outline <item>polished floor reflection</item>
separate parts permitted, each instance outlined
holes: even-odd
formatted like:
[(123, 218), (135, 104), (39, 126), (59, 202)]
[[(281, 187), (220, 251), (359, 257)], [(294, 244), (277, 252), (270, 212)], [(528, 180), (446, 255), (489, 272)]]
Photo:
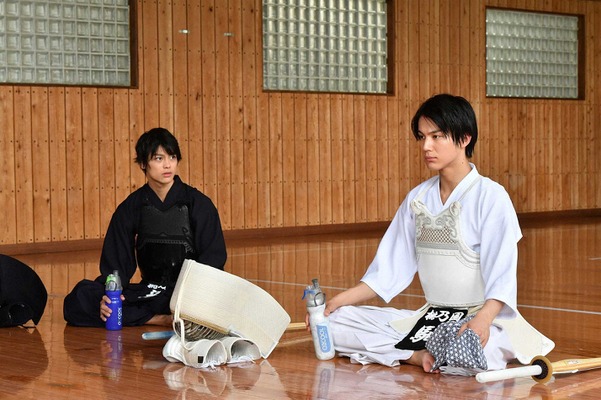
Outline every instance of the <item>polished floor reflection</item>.
[[(374, 399), (423, 398), (470, 399), (561, 398), (597, 399), (601, 389), (601, 369), (573, 374), (555, 375), (549, 384), (538, 384), (528, 377), (484, 384), (478, 383), (474, 378), (426, 374), (411, 366), (392, 368), (375, 365), (364, 366), (351, 364), (344, 357), (322, 362), (315, 358), (309, 335), (304, 331), (287, 332), (269, 358), (260, 362), (202, 370), (166, 362), (161, 355), (163, 340), (145, 341), (140, 338), (143, 332), (162, 329), (158, 327), (127, 328), (117, 333), (100, 329), (67, 327), (62, 318), (62, 299), (77, 280), (96, 277), (99, 251), (19, 256), (14, 256), (36, 269), (51, 295), (45, 313), (37, 329), (0, 328), (0, 398), (5, 399), (85, 399), (145, 398), (160, 399), (193, 399), (216, 398), (247, 399)], [(520, 244), (519, 289), (518, 302), (523, 315), (536, 327), (556, 342), (556, 348), (548, 357), (552, 360), (601, 357), (601, 218), (587, 218), (582, 220), (522, 221), (524, 237)], [(304, 287), (317, 277), (327, 295), (331, 296), (356, 283), (373, 257), (382, 232), (367, 232), (363, 234), (330, 235), (277, 239), (228, 241), (229, 258), (226, 269), (266, 289), (282, 304), (294, 321), (304, 321), (305, 307), (301, 298)], [(419, 284), (413, 284), (407, 291), (393, 300), (390, 305), (405, 308), (418, 308), (424, 301)]]

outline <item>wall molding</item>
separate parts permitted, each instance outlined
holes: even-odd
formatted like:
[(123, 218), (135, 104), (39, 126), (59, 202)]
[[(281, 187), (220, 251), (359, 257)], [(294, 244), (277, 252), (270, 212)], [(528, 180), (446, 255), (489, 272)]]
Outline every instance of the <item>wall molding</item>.
[[(323, 235), (344, 235), (365, 237), (367, 235), (381, 236), (389, 226), (390, 221), (376, 222), (293, 227), (249, 229), (229, 230), (223, 231), (228, 248), (243, 244), (247, 246), (253, 243), (259, 245), (267, 241), (280, 240), (285, 241), (293, 238), (297, 241), (300, 236), (310, 240), (313, 235), (323, 240)], [(0, 254), (13, 256), (19, 255), (68, 252), (78, 251), (101, 250), (103, 240), (104, 239), (94, 239), (38, 243), (29, 243), (9, 245), (0, 245)], [(589, 218), (601, 218), (601, 209), (587, 209), (583, 210), (576, 210), (545, 212), (518, 213), (518, 218), (523, 229), (554, 224), (559, 220), (563, 222), (584, 223), (591, 222)]]

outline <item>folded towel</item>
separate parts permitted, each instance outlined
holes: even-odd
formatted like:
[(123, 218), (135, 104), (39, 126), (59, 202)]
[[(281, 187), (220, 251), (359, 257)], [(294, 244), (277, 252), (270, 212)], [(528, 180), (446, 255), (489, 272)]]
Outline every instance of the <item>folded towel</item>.
[(473, 315), (458, 321), (451, 321), (440, 324), (432, 333), (426, 344), (426, 348), (436, 360), (431, 370), (437, 370), (442, 366), (446, 366), (456, 368), (462, 368), (473, 371), (470, 375), (474, 372), (487, 370), (487, 361), (481, 345), (479, 336), (472, 330), (468, 328), (459, 336), (456, 335), (462, 325), (472, 319)]

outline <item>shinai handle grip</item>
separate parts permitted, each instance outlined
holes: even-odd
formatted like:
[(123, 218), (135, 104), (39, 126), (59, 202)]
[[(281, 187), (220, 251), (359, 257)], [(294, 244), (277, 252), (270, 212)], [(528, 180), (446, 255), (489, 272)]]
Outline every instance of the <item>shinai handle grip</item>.
[[(160, 331), (146, 332), (142, 333), (142, 338), (145, 340), (161, 340), (168, 339), (175, 333), (171, 330), (169, 331)], [(286, 329), (286, 331), (302, 330), (306, 328), (305, 322), (293, 322), (295, 323), (290, 323)]]
[(531, 366), (518, 367), (501, 370), (481, 372), (476, 375), (476, 380), (481, 383), (524, 377), (530, 377), (536, 375), (540, 375), (542, 372), (542, 368), (537, 365), (529, 365)]
[(538, 356), (533, 359), (531, 366), (520, 367), (497, 371), (488, 371), (477, 374), (476, 378), (478, 382), (488, 382), (506, 379), (531, 376), (535, 381), (543, 383), (547, 382), (553, 374), (560, 373), (573, 373), (597, 368), (601, 367), (601, 358), (575, 359), (569, 359), (558, 361), (552, 363), (543, 356)]

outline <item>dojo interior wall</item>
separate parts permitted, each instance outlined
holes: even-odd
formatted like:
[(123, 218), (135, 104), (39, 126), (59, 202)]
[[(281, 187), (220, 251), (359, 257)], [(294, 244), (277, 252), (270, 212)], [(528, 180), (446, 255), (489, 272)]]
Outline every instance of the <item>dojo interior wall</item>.
[[(135, 7), (137, 25), (138, 87), (125, 89), (87, 87), (0, 85), (0, 145), (2, 152), (0, 171), (1, 246), (70, 242), (102, 238), (116, 205), (144, 182), (144, 175), (133, 162), (135, 141), (142, 132), (158, 125), (169, 129), (178, 136), (184, 158), (180, 166), (181, 177), (210, 196), (219, 209), (224, 230), (313, 227), (389, 221), (410, 188), (428, 176), (408, 123), (419, 104), (434, 93), (448, 92), (469, 98), (478, 117), (481, 136), (473, 158), (481, 173), (505, 185), (519, 213), (600, 209), (601, 205), (601, 145), (599, 141), (601, 89), (601, 2), (580, 0), (391, 0), (394, 12), (393, 93), (386, 95), (327, 94), (266, 92), (262, 90), (261, 0), (190, 0), (170, 1), (144, 0)], [(583, 100), (498, 99), (485, 97), (485, 6), (490, 6), (585, 15), (585, 91)]]

